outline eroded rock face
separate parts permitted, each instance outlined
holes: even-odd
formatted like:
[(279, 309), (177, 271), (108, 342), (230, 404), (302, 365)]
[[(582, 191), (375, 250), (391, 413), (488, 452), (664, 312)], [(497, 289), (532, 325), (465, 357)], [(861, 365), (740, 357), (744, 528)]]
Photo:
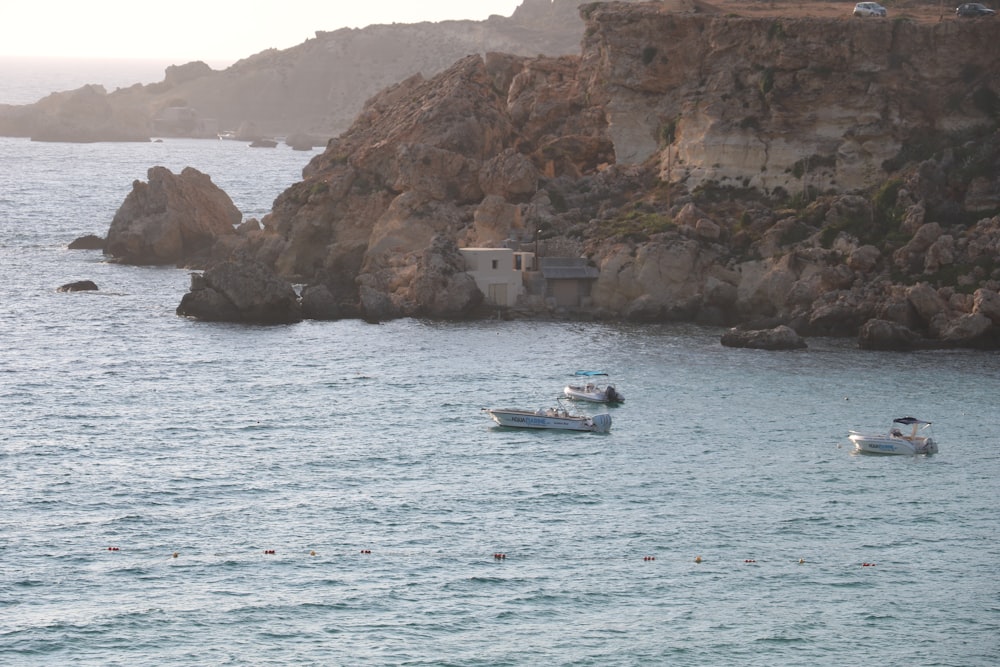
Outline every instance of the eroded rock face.
[[(886, 179), (885, 164), (899, 153), (901, 147), (929, 130), (941, 131), (988, 122), (989, 107), (970, 103), (980, 87), (1000, 91), (1000, 72), (994, 71), (964, 81), (955, 76), (956, 62), (997, 63), (1000, 43), (985, 24), (970, 32), (962, 22), (946, 21), (931, 25), (905, 21), (870, 22), (812, 19), (734, 19), (722, 15), (671, 13), (657, 3), (626, 4), (611, 2), (584, 6), (588, 21), (583, 46), (584, 76), (592, 77), (591, 93), (606, 109), (618, 162), (640, 163), (652, 158), (659, 162), (661, 179), (693, 186), (709, 182), (795, 192), (807, 185), (844, 191), (872, 186)], [(976, 202), (990, 202), (991, 194), (980, 195), (978, 187), (969, 192)], [(948, 100), (967, 99), (969, 104), (955, 105)], [(900, 63), (920, 63), (911, 69)]]
[(132, 190), (118, 210), (111, 224), (103, 252), (121, 263), (143, 265), (182, 265), (197, 267), (205, 262), (215, 241), (221, 237), (235, 234), (234, 226), (241, 221), (242, 215), (228, 196), (212, 182), (210, 177), (189, 166), (177, 176), (164, 167), (152, 167), (147, 171), (148, 182), (134, 181)]
[(302, 315), (298, 297), (290, 283), (278, 277), (268, 268), (258, 263), (229, 261), (218, 264), (205, 271), (203, 275), (192, 276), (192, 289), (183, 297), (176, 314), (208, 321), (222, 321), (264, 324), (287, 324), (301, 321)]
[(283, 193), (264, 222), (264, 234), (247, 240), (244, 251), (300, 283), (325, 286), (336, 303), (356, 303), (366, 317), (378, 320), (406, 316), (465, 317), (483, 300), (457, 251), (457, 244), (495, 246), (510, 238), (531, 239), (536, 230), (523, 227), (524, 213), (534, 205), (542, 172), (554, 177), (574, 177), (595, 169), (608, 147), (600, 114), (576, 113), (588, 104), (575, 79), (579, 58), (522, 58), (497, 54), (487, 57), (469, 56), (430, 81), (416, 75), (371, 99), (351, 130), (337, 138), (303, 170), (307, 179)]

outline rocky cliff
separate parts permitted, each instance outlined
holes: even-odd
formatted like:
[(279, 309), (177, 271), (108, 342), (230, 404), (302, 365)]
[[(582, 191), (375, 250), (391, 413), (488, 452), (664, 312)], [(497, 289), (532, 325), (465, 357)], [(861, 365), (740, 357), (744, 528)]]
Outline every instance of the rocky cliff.
[(499, 52), (532, 56), (578, 54), (584, 25), (577, 10), (580, 0), (524, 0), (510, 17), (493, 16), (485, 21), (448, 21), (433, 23), (375, 25), (360, 29), (317, 30), (315, 37), (287, 50), (270, 49), (248, 57), (219, 72), (200, 62), (167, 68), (163, 82), (109, 91), (95, 85), (51, 95), (35, 104), (20, 106), (0, 105), (0, 135), (29, 136), (40, 141), (134, 141), (156, 136), (214, 137), (222, 131), (233, 131), (235, 137), (248, 140), (269, 136), (282, 136), (318, 145), (348, 128), (368, 98), (385, 88), (416, 74), (427, 77), (437, 74), (466, 55)]
[[(882, 21), (753, 19), (667, 11), (663, 3), (587, 5), (584, 49), (580, 57), (469, 56), (433, 78), (413, 77), (371, 98), (353, 126), (310, 163), (302, 181), (281, 194), (261, 231), (242, 236), (237, 253), (321, 292), (334, 313), (359, 313), (372, 318), (408, 316), (461, 317), (472, 315), (482, 296), (472, 288), (455, 251), (460, 247), (536, 241), (543, 255), (585, 256), (601, 271), (582, 316), (653, 322), (678, 319), (772, 327), (785, 323), (804, 335), (857, 335), (870, 347), (914, 347), (940, 344), (995, 347), (1000, 339), (1000, 179), (1000, 138), (997, 134), (1000, 45), (989, 22), (918, 24)], [(558, 314), (545, 300), (521, 304), (522, 312)]]
[(684, 182), (690, 189), (706, 183), (794, 192), (810, 186), (821, 191), (867, 188), (883, 181), (901, 150), (926, 136), (993, 124), (1000, 109), (1000, 71), (996, 67), (1000, 53), (996, 25), (950, 20), (928, 25), (909, 20), (867, 21), (836, 19), (753, 19), (728, 16), (694, 17), (665, 10), (664, 5), (611, 3), (588, 6), (583, 69), (589, 88), (606, 111), (618, 162), (638, 163), (655, 156), (664, 182)]

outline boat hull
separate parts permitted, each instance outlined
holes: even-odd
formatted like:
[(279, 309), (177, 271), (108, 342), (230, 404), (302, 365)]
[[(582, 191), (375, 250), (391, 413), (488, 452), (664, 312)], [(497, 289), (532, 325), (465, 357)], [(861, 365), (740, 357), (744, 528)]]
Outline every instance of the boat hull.
[(937, 444), (930, 438), (920, 438), (912, 439), (903, 437), (880, 434), (864, 434), (853, 432), (848, 437), (854, 443), (856, 451), (867, 454), (896, 455), (930, 455), (938, 452)]
[(499, 426), (517, 428), (548, 429), (595, 432), (606, 432), (610, 430), (611, 424), (610, 415), (596, 415), (592, 417), (571, 415), (563, 411), (554, 410), (538, 411), (532, 411), (508, 409), (484, 409)]

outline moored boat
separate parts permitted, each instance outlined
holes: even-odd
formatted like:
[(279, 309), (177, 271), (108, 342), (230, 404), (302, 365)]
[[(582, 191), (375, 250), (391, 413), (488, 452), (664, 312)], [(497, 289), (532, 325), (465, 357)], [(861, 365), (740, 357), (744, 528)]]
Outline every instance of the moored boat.
[[(938, 447), (930, 432), (931, 422), (909, 417), (893, 419), (893, 425), (888, 433), (864, 433), (850, 430), (848, 438), (855, 444), (855, 451), (868, 454), (913, 455), (930, 455), (938, 452)], [(896, 425), (912, 427), (910, 433), (903, 433)]]
[(585, 376), (589, 380), (583, 384), (570, 384), (564, 387), (564, 395), (569, 399), (601, 403), (608, 403), (612, 404), (624, 402), (624, 395), (617, 391), (614, 385), (608, 384), (602, 387), (589, 379), (598, 376), (607, 376), (607, 372), (599, 371), (576, 371), (576, 376)]
[(625, 401), (624, 396), (615, 389), (614, 385), (607, 385), (602, 387), (594, 383), (587, 383), (583, 385), (568, 385), (564, 387), (564, 395), (568, 398), (575, 400), (579, 400), (600, 403), (620, 403)]
[(579, 415), (572, 415), (568, 411), (557, 408), (540, 409), (535, 411), (514, 409), (483, 408), (499, 426), (519, 428), (571, 430), (605, 433), (611, 429), (611, 416), (607, 414), (598, 414), (593, 416)]

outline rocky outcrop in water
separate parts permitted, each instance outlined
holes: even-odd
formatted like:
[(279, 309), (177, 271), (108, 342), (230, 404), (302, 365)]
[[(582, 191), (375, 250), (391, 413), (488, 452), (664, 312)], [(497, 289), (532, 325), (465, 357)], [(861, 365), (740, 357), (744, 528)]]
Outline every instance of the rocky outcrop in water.
[(60, 292), (97, 291), (98, 287), (92, 280), (82, 280), (80, 281), (76, 281), (62, 285), (56, 290)]
[(79, 237), (68, 244), (67, 248), (73, 250), (103, 250), (105, 243), (105, 239), (92, 234), (90, 234), (80, 237)]
[(772, 329), (759, 330), (732, 328), (723, 334), (720, 341), (723, 346), (739, 348), (746, 348), (766, 350), (787, 350), (802, 349), (807, 347), (806, 341), (790, 327), (784, 325), (780, 325)]
[(191, 291), (184, 295), (176, 314), (206, 321), (221, 321), (260, 324), (287, 324), (302, 321), (301, 306), (295, 291), (289, 282), (278, 277), (268, 268), (253, 262), (222, 262), (199, 274), (193, 274)]
[(148, 182), (134, 181), (132, 190), (114, 216), (105, 242), (104, 253), (121, 263), (145, 265), (175, 265), (198, 266), (203, 264), (210, 255), (213, 246), (220, 238), (236, 234), (234, 226), (242, 221), (242, 215), (227, 194), (214, 184), (209, 176), (187, 166), (178, 176), (165, 167), (152, 167), (147, 172)]

